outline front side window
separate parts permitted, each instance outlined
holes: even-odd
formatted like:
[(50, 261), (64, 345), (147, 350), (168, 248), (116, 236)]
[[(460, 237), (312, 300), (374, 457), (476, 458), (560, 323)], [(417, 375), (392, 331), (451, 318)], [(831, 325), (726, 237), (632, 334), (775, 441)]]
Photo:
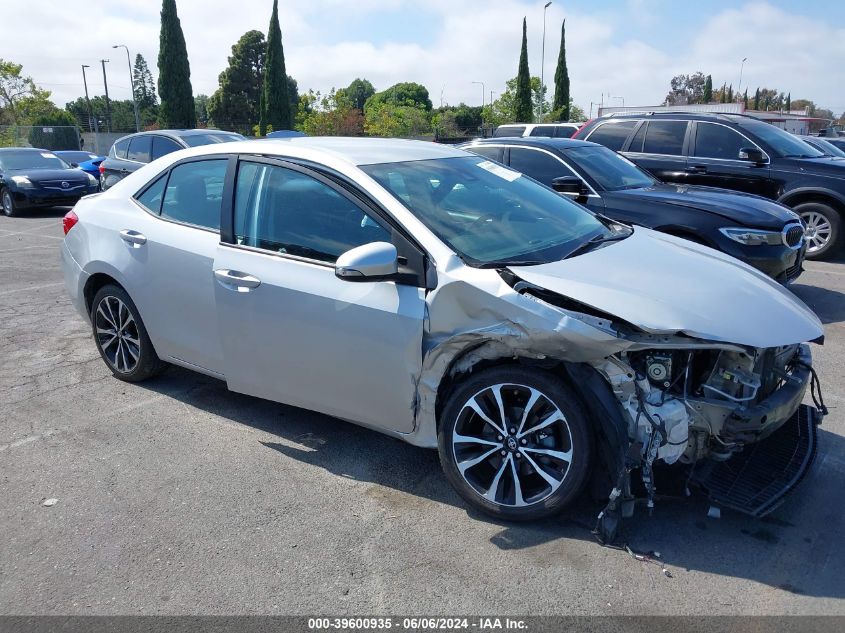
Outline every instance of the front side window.
[(614, 151), (618, 151), (622, 148), (630, 133), (638, 122), (628, 120), (626, 121), (611, 121), (603, 124), (598, 127), (588, 136), (586, 140), (603, 145), (608, 148)]
[(355, 247), (374, 242), (391, 241), (391, 233), (378, 221), (364, 212), (355, 204), (329, 186), (306, 174), (279, 166), (258, 163), (244, 162), (239, 169), (235, 197), (235, 236), (237, 243), (282, 254), (295, 255), (333, 264), (341, 254)]
[(596, 217), (585, 209), (515, 171), (479, 157), (449, 158), (366, 165), (361, 168), (402, 203), (442, 241), (470, 264), (488, 267), (511, 264), (536, 264), (560, 260), (591, 238), (609, 235), (609, 230)]
[(687, 125), (687, 121), (649, 121), (643, 145), (643, 152), (647, 153), (665, 155), (681, 155), (683, 152), (683, 148)]
[(763, 142), (769, 145), (775, 154), (781, 157), (798, 158), (815, 158), (823, 156), (822, 152), (814, 148), (796, 136), (765, 122), (751, 120), (742, 122), (741, 127), (760, 138)]
[(138, 136), (131, 139), (127, 154), (127, 159), (133, 161), (144, 163), (150, 163), (151, 147), (151, 137), (147, 135), (143, 136)]
[(228, 160), (224, 158), (179, 164), (171, 170), (161, 208), (161, 216), (172, 220), (215, 230), (219, 230), (223, 189)]
[(161, 176), (151, 185), (135, 198), (136, 200), (147, 209), (157, 215), (159, 215), (161, 211), (162, 198), (164, 193), (168, 175), (166, 173)]
[(627, 189), (650, 187), (657, 182), (645, 172), (622, 156), (603, 147), (589, 146), (571, 148), (565, 152), (568, 159), (606, 191), (617, 191)]
[(544, 152), (531, 149), (513, 147), (510, 151), (510, 166), (515, 169), (550, 187), (553, 179), (563, 176), (572, 176), (576, 174), (558, 159)]
[(722, 125), (699, 122), (697, 126), (694, 156), (698, 157), (733, 160), (737, 160), (741, 149), (752, 146), (752, 143), (732, 129)]

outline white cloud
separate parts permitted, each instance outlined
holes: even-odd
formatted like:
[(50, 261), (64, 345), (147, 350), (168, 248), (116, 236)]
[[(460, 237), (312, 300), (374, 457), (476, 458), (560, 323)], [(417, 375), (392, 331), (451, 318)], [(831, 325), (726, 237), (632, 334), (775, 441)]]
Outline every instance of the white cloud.
[[(838, 111), (845, 109), (841, 61), (845, 58), (845, 30), (823, 21), (809, 19), (759, 1), (719, 12), (701, 24), (672, 24), (658, 17), (663, 0), (628, 0), (615, 10), (603, 4), (589, 13), (565, 11), (566, 3), (556, 3), (547, 10), (546, 81), (552, 85), (562, 18), (567, 17), (567, 49), (573, 96), (586, 109), (605, 94), (624, 97), (627, 105), (658, 104), (666, 94), (671, 76), (700, 70), (713, 75), (715, 84), (739, 82), (739, 60), (747, 56), (743, 85), (763, 85), (791, 91), (793, 98), (806, 97)], [(421, 5), (403, 0), (282, 0), (280, 8), (288, 72), (298, 80), (301, 89), (341, 87), (360, 75), (381, 89), (398, 81), (417, 81), (427, 86), (436, 105), (441, 101), (480, 103), (481, 89), (472, 81), (484, 81), (488, 102), (490, 89), (499, 94), (507, 79), (516, 75), (523, 15), (528, 14), (529, 60), (532, 74), (539, 75), (543, 5), (512, 0), (428, 0), (423, 7), (431, 12), (436, 31), (423, 45), (397, 34), (372, 33), (367, 17), (412, 6), (419, 13)], [(115, 0), (98, 4), (95, 12), (56, 10), (57, 2), (30, 0), (27, 10), (4, 16), (3, 56), (21, 62), (37, 82), (52, 90), (59, 105), (82, 94), (80, 63), (90, 63), (89, 87), (94, 94), (102, 91), (102, 74), (97, 60), (108, 57), (110, 92), (116, 99), (130, 96), (124, 52), (110, 49), (112, 44), (127, 44), (133, 53), (142, 52), (156, 73), (159, 1)], [(271, 0), (241, 0), (234, 9), (231, 0), (178, 0), (179, 13), (187, 41), (195, 92), (211, 93), (216, 87), (218, 74), (225, 68), (231, 45), (248, 29), (267, 30)], [(688, 46), (671, 50), (665, 42), (638, 37), (641, 27), (650, 33), (681, 28)], [(329, 41), (324, 23), (349, 24), (342, 36)]]

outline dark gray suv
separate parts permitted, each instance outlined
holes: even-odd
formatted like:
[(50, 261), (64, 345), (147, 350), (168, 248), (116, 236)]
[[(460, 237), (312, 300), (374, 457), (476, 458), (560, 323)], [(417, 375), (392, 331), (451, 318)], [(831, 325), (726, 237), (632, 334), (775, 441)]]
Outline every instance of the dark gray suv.
[(145, 164), (173, 152), (186, 148), (217, 143), (245, 140), (244, 136), (236, 133), (209, 129), (195, 129), (191, 130), (161, 130), (137, 133), (120, 138), (112, 146), (106, 159), (100, 164), (100, 182), (102, 190), (106, 190)]

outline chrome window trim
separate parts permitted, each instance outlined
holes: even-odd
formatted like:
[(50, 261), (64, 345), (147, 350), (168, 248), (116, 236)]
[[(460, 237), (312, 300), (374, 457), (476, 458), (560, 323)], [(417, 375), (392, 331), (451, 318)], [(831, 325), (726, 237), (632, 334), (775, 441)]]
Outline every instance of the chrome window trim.
[(219, 245), (231, 248), (250, 252), (259, 255), (285, 259), (329, 269), (334, 270), (336, 264), (302, 256), (286, 253), (279, 252), (243, 244), (231, 243), (221, 241)]

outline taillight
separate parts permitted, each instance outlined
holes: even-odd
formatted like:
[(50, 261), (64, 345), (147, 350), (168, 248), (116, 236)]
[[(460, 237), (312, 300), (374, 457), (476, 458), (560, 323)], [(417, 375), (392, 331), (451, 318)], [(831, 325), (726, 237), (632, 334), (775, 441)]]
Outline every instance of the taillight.
[[(582, 125), (575, 133), (571, 138), (575, 139), (579, 138), (579, 136), (582, 130), (595, 120), (594, 118), (591, 118)], [(101, 166), (101, 171), (102, 169), (102, 164)]]
[(79, 219), (73, 210), (70, 210), (63, 218), (62, 223), (64, 234), (67, 235), (70, 230), (78, 223)]
[(105, 167), (103, 163), (100, 163), (99, 168), (99, 172), (102, 176), (105, 172)]

